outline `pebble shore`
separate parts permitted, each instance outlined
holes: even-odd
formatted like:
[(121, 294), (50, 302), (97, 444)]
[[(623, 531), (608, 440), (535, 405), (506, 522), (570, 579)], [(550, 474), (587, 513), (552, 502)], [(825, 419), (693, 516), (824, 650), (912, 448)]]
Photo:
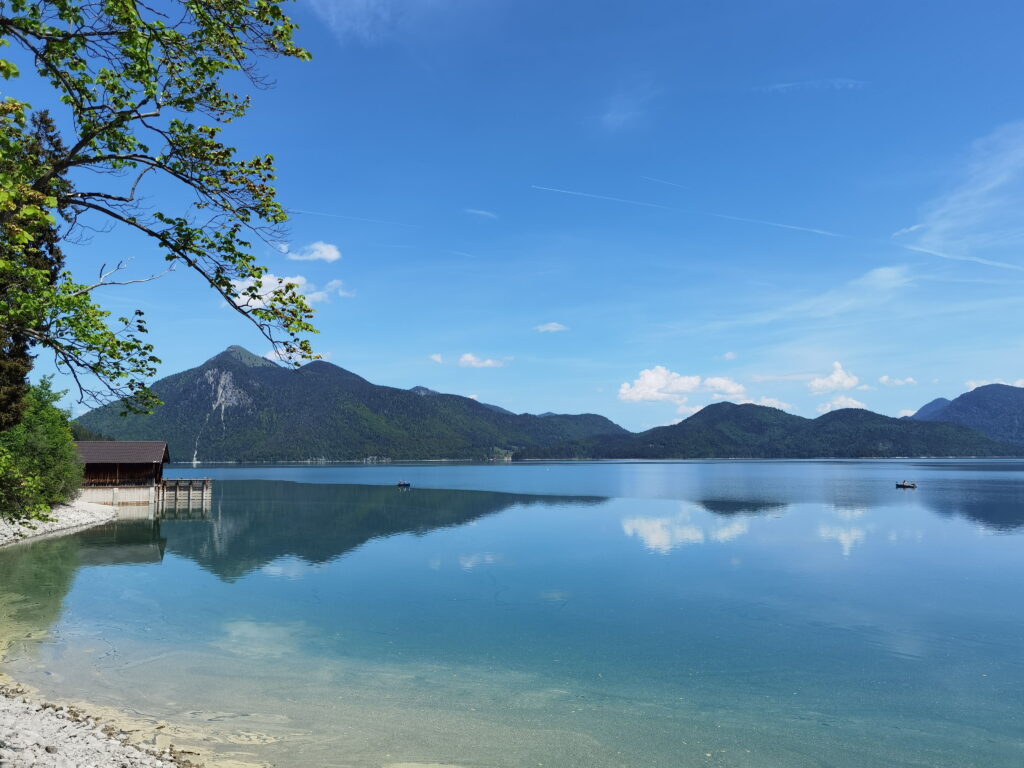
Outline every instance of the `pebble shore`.
[[(180, 768), (194, 765), (167, 750), (158, 754), (129, 743), (126, 735), (104, 724), (73, 707), (60, 707), (36, 700), (21, 686), (0, 684), (0, 768)], [(116, 518), (116, 511), (109, 506), (77, 501), (54, 509), (51, 521), (14, 524), (0, 520), (0, 548), (31, 538), (53, 535), (104, 523)]]
[(108, 522), (116, 517), (114, 507), (81, 501), (75, 501), (54, 508), (49, 521), (31, 521), (16, 523), (0, 519), (0, 547), (30, 538), (82, 528)]

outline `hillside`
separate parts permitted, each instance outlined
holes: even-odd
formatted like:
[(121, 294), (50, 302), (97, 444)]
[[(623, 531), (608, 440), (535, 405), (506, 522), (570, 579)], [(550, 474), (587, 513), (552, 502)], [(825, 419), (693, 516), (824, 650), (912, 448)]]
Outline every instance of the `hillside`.
[(378, 386), (331, 363), (316, 360), (298, 369), (284, 368), (234, 345), (196, 368), (161, 379), (151, 387), (165, 402), (151, 416), (122, 415), (118, 403), (93, 410), (76, 420), (80, 428), (118, 440), (167, 440), (172, 458), (177, 461), (250, 461), (357, 460), (372, 457), (399, 459), (485, 459), (504, 452), (551, 445), (607, 433), (628, 433), (610, 420), (594, 414), (544, 416), (518, 415), (459, 396)]
[(1024, 444), (1024, 388), (1001, 384), (989, 384), (963, 394), (951, 401), (947, 401), (944, 407), (932, 408), (939, 401), (933, 401), (917, 412), (912, 418), (921, 421), (954, 423), (975, 429), (995, 440)]
[(997, 442), (969, 428), (958, 425), (891, 418), (860, 409), (842, 409), (810, 420), (772, 408), (749, 404), (740, 405), (724, 402), (708, 406), (679, 424), (656, 428), (634, 435), (615, 435), (589, 438), (547, 448), (523, 450), (516, 458), (840, 458), (918, 456), (1000, 456), (1024, 454), (1024, 448)]

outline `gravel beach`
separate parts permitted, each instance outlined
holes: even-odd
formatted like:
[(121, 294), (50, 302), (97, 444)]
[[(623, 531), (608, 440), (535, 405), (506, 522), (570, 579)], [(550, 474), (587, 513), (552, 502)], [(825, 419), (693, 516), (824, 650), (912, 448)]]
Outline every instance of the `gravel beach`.
[(154, 754), (128, 743), (125, 736), (71, 707), (59, 707), (34, 701), (15, 686), (0, 686), (0, 768), (178, 768), (191, 765), (188, 761), (178, 759), (170, 753)]
[(68, 504), (55, 507), (51, 515), (53, 519), (47, 522), (33, 521), (14, 523), (0, 519), (0, 547), (35, 537), (58, 533), (108, 522), (116, 517), (115, 509), (110, 506), (81, 501), (74, 501)]
[[(167, 768), (194, 765), (169, 753), (154, 754), (127, 742), (124, 735), (72, 707), (58, 707), (35, 699), (21, 686), (0, 684), (0, 768)], [(117, 517), (113, 507), (77, 501), (54, 509), (52, 521), (15, 524), (0, 520), (0, 547), (38, 537), (55, 535), (107, 522)]]

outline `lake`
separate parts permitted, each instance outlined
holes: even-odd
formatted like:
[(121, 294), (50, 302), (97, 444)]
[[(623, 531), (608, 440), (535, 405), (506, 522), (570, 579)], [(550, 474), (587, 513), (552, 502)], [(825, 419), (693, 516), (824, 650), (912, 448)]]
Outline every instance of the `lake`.
[[(1024, 761), (1024, 465), (1021, 461), (770, 461), (532, 463), (507, 465), (247, 466), (172, 469), (170, 476), (214, 476), (213, 506), (195, 518), (129, 521), (0, 550), (0, 648), (6, 648), (3, 671), (55, 698), (85, 701), (155, 723), (177, 744), (199, 745), (223, 766), (343, 767), (696, 766), (778, 767), (1020, 766)], [(902, 479), (917, 481), (917, 490), (896, 490)], [(393, 487), (400, 478), (413, 483), (407, 492)]]

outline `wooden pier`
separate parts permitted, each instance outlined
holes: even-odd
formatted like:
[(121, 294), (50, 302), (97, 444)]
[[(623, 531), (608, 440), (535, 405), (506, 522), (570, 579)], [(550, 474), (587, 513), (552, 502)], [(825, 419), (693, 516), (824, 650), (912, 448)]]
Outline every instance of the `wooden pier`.
[(184, 509), (208, 507), (212, 498), (212, 478), (163, 478), (160, 490), (160, 501), (164, 509), (184, 508)]

